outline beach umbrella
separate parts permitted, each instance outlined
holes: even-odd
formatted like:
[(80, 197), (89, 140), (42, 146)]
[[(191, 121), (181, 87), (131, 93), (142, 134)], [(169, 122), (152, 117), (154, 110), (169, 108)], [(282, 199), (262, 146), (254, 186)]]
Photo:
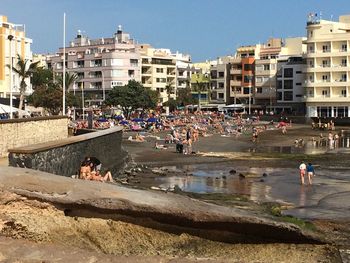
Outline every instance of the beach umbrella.
[(157, 118), (150, 118), (146, 121), (148, 122), (152, 122), (150, 123), (154, 122), (152, 123), (158, 122)]
[(129, 121), (124, 120), (120, 122), (119, 123), (119, 124), (124, 125), (130, 124), (127, 122)]
[(104, 118), (100, 118), (96, 121), (103, 122), (107, 122), (108, 120)]
[(141, 122), (145, 121), (141, 118), (135, 118), (131, 120), (134, 122)]
[(118, 120), (122, 120), (125, 118), (123, 116), (119, 115), (115, 116), (114, 115), (114, 119)]

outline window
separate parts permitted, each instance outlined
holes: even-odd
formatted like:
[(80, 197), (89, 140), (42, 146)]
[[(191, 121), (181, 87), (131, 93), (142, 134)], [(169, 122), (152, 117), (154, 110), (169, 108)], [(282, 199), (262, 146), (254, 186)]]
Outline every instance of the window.
[(164, 71), (164, 69), (162, 68), (156, 68), (156, 72), (159, 73), (163, 73)]
[(262, 94), (260, 93), (262, 93), (262, 89), (263, 88), (259, 87), (256, 89), (256, 93)]
[(277, 100), (282, 100), (282, 92), (277, 92)]
[(329, 95), (328, 94), (328, 90), (322, 90), (322, 96), (324, 97), (328, 97)]
[(341, 65), (342, 67), (346, 67), (347, 65), (347, 59), (342, 59), (341, 61)]
[(296, 86), (301, 86), (303, 84), (301, 83), (296, 83)]
[(262, 77), (257, 77), (256, 80), (257, 83), (261, 83), (262, 81)]
[(340, 82), (341, 81), (342, 82), (346, 82), (347, 80), (347, 74), (346, 73), (342, 73), (341, 76)]
[(277, 81), (277, 89), (282, 89), (282, 81)]
[(270, 66), (268, 63), (267, 65), (263, 65), (263, 70), (270, 70)]
[(248, 83), (252, 82), (253, 76), (249, 75), (245, 75), (244, 78), (244, 83)]
[(285, 91), (284, 94), (284, 101), (292, 101), (293, 99), (293, 92), (291, 91)]
[(220, 71), (219, 74), (219, 78), (223, 78), (224, 76), (224, 72)]
[(224, 83), (223, 82), (219, 82), (219, 88), (224, 88)]
[(346, 52), (347, 50), (347, 44), (342, 44), (341, 46), (341, 50), (342, 52)]
[(135, 76), (135, 71), (133, 70), (128, 70), (128, 74), (129, 78), (134, 78)]
[(293, 68), (285, 68), (284, 71), (284, 77), (287, 78), (292, 78), (293, 76)]
[(138, 66), (138, 59), (130, 59), (130, 65), (136, 67)]
[(252, 71), (253, 69), (253, 64), (244, 64), (244, 71)]
[(243, 90), (243, 94), (249, 94), (250, 92), (250, 88), (246, 88), (246, 86)]
[(159, 83), (166, 83), (166, 78), (156, 78), (156, 82)]
[(308, 34), (309, 32), (308, 37), (311, 38), (313, 37), (313, 32), (314, 31), (310, 30), (309, 30)]
[(117, 81), (111, 81), (111, 87), (122, 86), (123, 86), (123, 82)]
[(342, 89), (344, 90), (341, 90), (341, 95), (342, 97), (346, 97), (347, 94), (346, 89)]
[(330, 52), (330, 49), (328, 45), (323, 45), (322, 48), (323, 53), (325, 53)]
[(327, 60), (322, 60), (322, 67), (329, 67), (329, 61)]
[(98, 60), (91, 60), (90, 65), (92, 67), (101, 67), (102, 65), (102, 60), (100, 59), (96, 59)]
[(298, 94), (297, 93), (296, 97), (300, 98), (304, 96), (302, 94)]
[(293, 89), (293, 80), (284, 80), (284, 89)]
[(218, 98), (220, 99), (224, 99), (224, 93), (218, 93)]
[(302, 74), (302, 71), (296, 71), (296, 74)]
[(322, 81), (324, 82), (328, 82), (328, 75), (322, 75)]

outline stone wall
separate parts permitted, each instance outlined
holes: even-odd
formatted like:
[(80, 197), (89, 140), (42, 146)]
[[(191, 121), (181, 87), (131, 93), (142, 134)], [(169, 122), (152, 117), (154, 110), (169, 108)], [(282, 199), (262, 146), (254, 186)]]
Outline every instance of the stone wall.
[(8, 149), (13, 148), (39, 143), (63, 139), (68, 137), (67, 117), (57, 116), (53, 116), (49, 117), (42, 117), (26, 119), (0, 120), (0, 157), (4, 157), (8, 155)]
[(39, 170), (59, 175), (70, 176), (75, 174), (79, 171), (81, 162), (88, 156), (93, 156), (102, 161), (102, 171), (110, 170), (115, 176), (124, 165), (128, 154), (122, 149), (122, 128), (117, 127), (109, 129), (72, 137), (52, 142), (38, 144), (9, 150), (9, 162), (10, 166), (28, 168)]

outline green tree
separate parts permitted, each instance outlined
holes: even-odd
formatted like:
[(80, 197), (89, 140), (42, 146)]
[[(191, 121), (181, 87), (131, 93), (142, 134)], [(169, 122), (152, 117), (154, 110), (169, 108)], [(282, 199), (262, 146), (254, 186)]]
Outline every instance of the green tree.
[(131, 80), (127, 85), (118, 87), (114, 87), (108, 94), (105, 101), (106, 105), (111, 106), (120, 106), (127, 117), (129, 117), (131, 112), (139, 108), (146, 109), (153, 109), (157, 106), (158, 96), (159, 96), (156, 91), (152, 91), (143, 87), (141, 83), (134, 81), (136, 80)]
[(48, 85), (51, 83), (53, 83), (53, 73), (51, 69), (47, 69), (42, 67), (38, 67), (37, 70), (35, 70), (32, 76), (31, 81), (33, 89), (34, 90), (39, 87), (44, 85)]
[(62, 89), (56, 85), (52, 83), (51, 84), (38, 86), (30, 96), (29, 95), (28, 102), (31, 104), (36, 107), (42, 107), (47, 110), (50, 114), (54, 115), (58, 115), (60, 112), (62, 108)]
[(20, 79), (20, 101), (19, 108), (22, 109), (23, 107), (24, 98), (27, 86), (26, 79), (30, 78), (37, 69), (38, 66), (37, 66), (39, 62), (29, 63), (28, 65), (29, 60), (23, 58), (19, 55), (17, 55), (17, 61), (16, 65), (12, 67), (12, 70), (19, 75)]
[(178, 92), (177, 100), (177, 105), (180, 106), (184, 106), (194, 104), (196, 103), (196, 99), (193, 97), (191, 89), (188, 85), (187, 87), (183, 89), (179, 89)]
[[(69, 88), (74, 84), (74, 82), (78, 80), (78, 75), (74, 73), (65, 72), (65, 86), (67, 91), (69, 92)], [(63, 74), (61, 75), (59, 75), (57, 79), (58, 84), (63, 90)]]

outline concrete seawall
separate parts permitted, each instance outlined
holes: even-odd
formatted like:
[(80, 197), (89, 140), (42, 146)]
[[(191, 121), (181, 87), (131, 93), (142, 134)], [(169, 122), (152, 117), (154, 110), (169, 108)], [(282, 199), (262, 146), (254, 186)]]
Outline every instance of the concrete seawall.
[(114, 174), (118, 173), (125, 163), (127, 153), (123, 150), (121, 145), (122, 141), (122, 128), (116, 127), (107, 130), (99, 131), (55, 141), (25, 146), (12, 149), (9, 149), (9, 165), (15, 167), (28, 168), (65, 176), (70, 176), (76, 174), (79, 170), (81, 162), (88, 156), (93, 156), (102, 161), (102, 171), (109, 170)]
[(67, 117), (57, 116), (51, 116), (49, 117), (43, 117), (24, 119), (0, 120), (0, 157), (6, 157), (8, 154), (8, 149), (10, 148), (21, 147), (27, 145), (46, 142), (68, 138)]

